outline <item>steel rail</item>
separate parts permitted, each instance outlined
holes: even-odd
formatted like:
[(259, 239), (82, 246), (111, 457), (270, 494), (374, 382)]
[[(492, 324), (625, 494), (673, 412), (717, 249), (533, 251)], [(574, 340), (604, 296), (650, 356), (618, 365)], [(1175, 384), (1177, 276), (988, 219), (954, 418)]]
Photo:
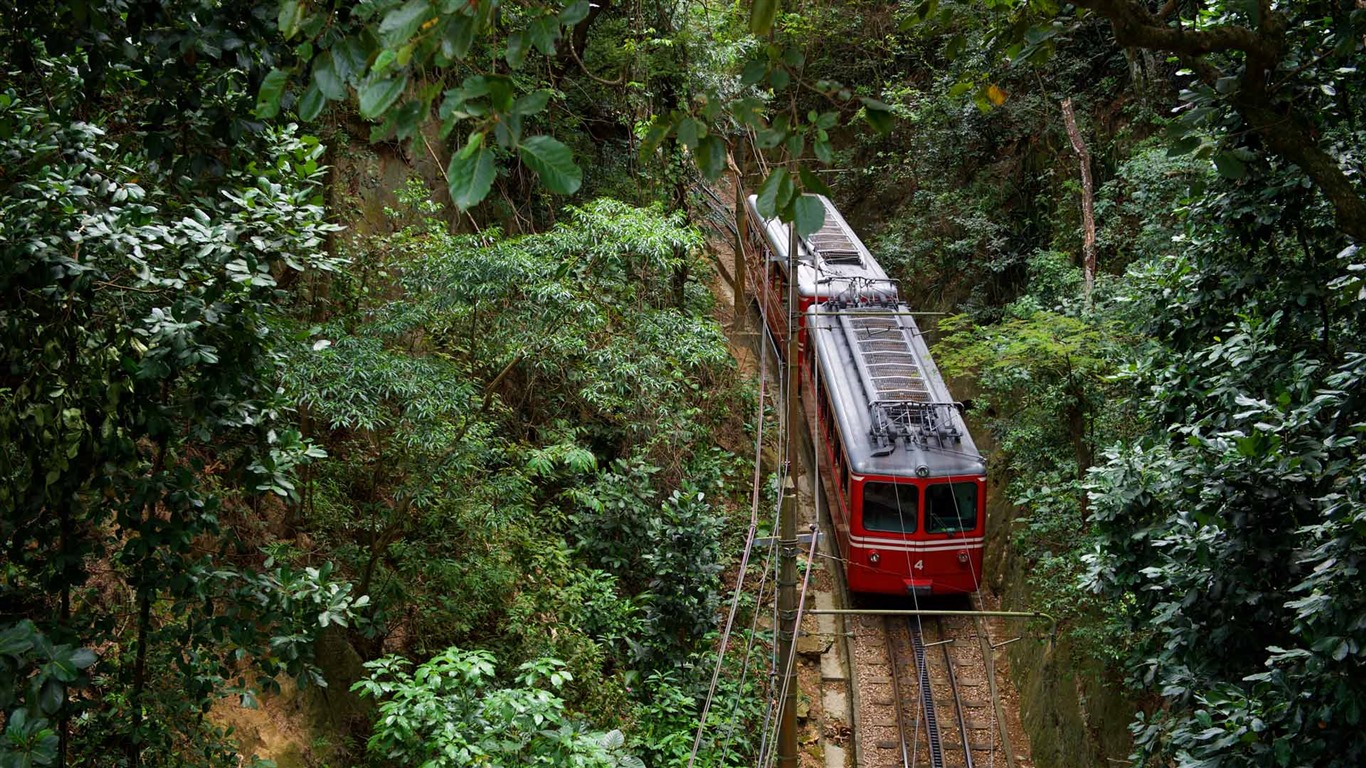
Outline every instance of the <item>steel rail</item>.
[[(986, 670), (986, 676), (1002, 751), (1006, 763), (1005, 768), (1016, 768), (1015, 757), (1004, 710), (997, 685), (994, 650), (989, 634), (989, 628), (985, 618), (977, 615), (975, 622), (978, 634), (980, 649)], [(980, 594), (974, 596), (974, 601), (981, 599)]]
[[(943, 651), (946, 668), (960, 733), (966, 768), (974, 768), (971, 742), (956, 676), (956, 669), (950, 651), (952, 639), (948, 641), (942, 641), (941, 647)], [(935, 622), (941, 637), (945, 635), (942, 619), (936, 618)]]
[(893, 699), (896, 716), (896, 724), (899, 737), (902, 768), (911, 768), (912, 764), (911, 759), (916, 746), (909, 738), (905, 715), (902, 704), (903, 700), (901, 689), (900, 674), (892, 639), (892, 621), (889, 616), (884, 622), (884, 633), (887, 644), (887, 653), (890, 664), (890, 676), (893, 693)]

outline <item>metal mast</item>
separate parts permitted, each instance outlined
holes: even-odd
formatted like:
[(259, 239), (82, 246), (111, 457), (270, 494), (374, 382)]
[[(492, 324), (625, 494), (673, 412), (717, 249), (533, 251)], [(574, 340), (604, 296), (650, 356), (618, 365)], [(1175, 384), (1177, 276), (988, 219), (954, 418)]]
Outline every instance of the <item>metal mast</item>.
[(778, 598), (779, 623), (778, 644), (780, 693), (782, 693), (777, 750), (779, 768), (796, 768), (798, 763), (796, 709), (798, 697), (795, 652), (798, 610), (796, 588), (797, 580), (796, 557), (798, 543), (796, 531), (797, 473), (799, 468), (798, 429), (799, 410), (798, 327), (798, 238), (795, 222), (790, 222), (788, 254), (788, 334), (786, 348), (786, 371), (787, 413), (786, 417), (787, 461), (788, 472), (780, 508)]

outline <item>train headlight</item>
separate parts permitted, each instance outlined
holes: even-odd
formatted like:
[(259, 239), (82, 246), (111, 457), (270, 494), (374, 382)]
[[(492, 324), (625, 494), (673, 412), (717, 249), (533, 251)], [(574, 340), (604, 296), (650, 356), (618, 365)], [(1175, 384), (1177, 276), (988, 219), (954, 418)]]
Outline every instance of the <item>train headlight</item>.
[(957, 556), (958, 560), (962, 565), (968, 563), (969, 557), (968, 552), (960, 552)]
[(869, 554), (868, 558), (868, 562), (872, 565), (876, 565), (880, 563), (881, 558), (878, 552), (874, 551)]

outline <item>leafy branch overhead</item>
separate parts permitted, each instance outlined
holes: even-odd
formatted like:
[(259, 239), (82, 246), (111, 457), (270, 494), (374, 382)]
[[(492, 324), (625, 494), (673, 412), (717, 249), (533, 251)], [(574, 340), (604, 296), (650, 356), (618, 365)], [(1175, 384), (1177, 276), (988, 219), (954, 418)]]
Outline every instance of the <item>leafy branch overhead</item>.
[[(1358, 240), (1366, 239), (1366, 201), (1360, 184), (1361, 173), (1342, 148), (1325, 135), (1330, 116), (1343, 113), (1343, 95), (1360, 86), (1359, 66), (1366, 36), (1366, 9), (1297, 8), (1264, 0), (1187, 3), (1172, 0), (1159, 5), (1138, 0), (1076, 0), (1075, 7), (1107, 20), (1119, 45), (1169, 54), (1183, 69), (1178, 72), (1185, 82), (1170, 133), (1172, 154), (1195, 152), (1211, 157), (1221, 176), (1241, 180), (1264, 150), (1297, 166), (1332, 205), (1338, 230)], [(1068, 13), (1050, 0), (1010, 2), (997, 39), (1011, 63), (1047, 58), (1069, 28)]]
[[(577, 0), (562, 5), (468, 0), (395, 0), (366, 4), (349, 11), (285, 0), (277, 17), (281, 33), (296, 45), (294, 66), (272, 70), (261, 82), (256, 109), (258, 118), (272, 118), (288, 107), (304, 120), (316, 119), (327, 103), (355, 98), (359, 116), (376, 122), (370, 138), (414, 139), (433, 109), (440, 120), (440, 136), (456, 145), (446, 173), (453, 201), (466, 211), (488, 197), (501, 166), (515, 158), (537, 175), (546, 189), (558, 194), (574, 194), (582, 185), (583, 173), (566, 144), (544, 132), (543, 120), (557, 92), (532, 74), (534, 57), (556, 57), (564, 45), (575, 58), (572, 36), (585, 33), (603, 7)], [(796, 222), (799, 230), (807, 234), (820, 226), (820, 206), (802, 199), (801, 192), (827, 194), (827, 187), (801, 163), (808, 146), (819, 164), (834, 159), (830, 133), (845, 118), (861, 114), (876, 131), (887, 132), (891, 123), (891, 107), (831, 80), (809, 80), (804, 73), (805, 57), (800, 47), (770, 41), (757, 46), (738, 77), (745, 96), (731, 100), (714, 93), (696, 94), (685, 107), (654, 115), (641, 144), (642, 155), (649, 157), (672, 137), (707, 179), (716, 179), (726, 168), (734, 134), (751, 133), (759, 149), (779, 152), (792, 161), (789, 169), (776, 171), (766, 182), (774, 192), (765, 198), (765, 214)], [(756, 34), (773, 38), (777, 2), (756, 2), (751, 29)], [(803, 90), (818, 95), (828, 108), (800, 113), (795, 106), (776, 111), (771, 104), (795, 103), (794, 95)], [(456, 72), (467, 73), (454, 88), (446, 81)]]
[[(296, 0), (284, 0), (277, 21), (285, 39), (297, 42), (294, 67), (272, 71), (261, 84), (256, 116), (269, 119), (288, 106), (304, 120), (316, 119), (328, 102), (355, 97), (360, 117), (377, 122), (370, 138), (413, 139), (435, 106), (440, 119), (440, 136), (445, 140), (460, 128), (463, 135), (447, 170), (452, 198), (465, 210), (487, 197), (500, 160), (516, 155), (553, 193), (574, 194), (582, 183), (582, 174), (567, 146), (552, 136), (529, 130), (527, 123), (546, 109), (552, 94), (547, 88), (524, 88), (508, 70), (521, 70), (532, 51), (552, 57), (567, 31), (586, 21), (592, 9), (588, 0), (575, 0), (560, 7), (465, 0), (378, 2), (351, 8), (318, 7)], [(476, 70), (456, 87), (445, 87), (444, 79), (458, 68)], [(503, 63), (488, 61), (494, 52)]]

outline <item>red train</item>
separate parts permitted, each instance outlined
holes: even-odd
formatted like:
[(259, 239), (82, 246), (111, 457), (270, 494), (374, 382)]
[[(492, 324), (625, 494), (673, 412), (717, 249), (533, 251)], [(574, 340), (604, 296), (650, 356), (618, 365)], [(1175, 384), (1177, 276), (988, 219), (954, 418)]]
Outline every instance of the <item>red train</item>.
[[(815, 236), (800, 239), (798, 316), (807, 339), (802, 346), (802, 396), (848, 586), (854, 592), (901, 594), (954, 594), (976, 592), (980, 581), (985, 533), (985, 463), (963, 421), (961, 405), (952, 399), (906, 304), (896, 296), (894, 284), (826, 198), (821, 198), (827, 213), (825, 226)], [(784, 280), (789, 273), (787, 226), (772, 220), (755, 227), (757, 214), (750, 199), (751, 232), (763, 233), (746, 248), (752, 271), (777, 267)], [(786, 331), (787, 296), (757, 283), (761, 310), (776, 338)]]

